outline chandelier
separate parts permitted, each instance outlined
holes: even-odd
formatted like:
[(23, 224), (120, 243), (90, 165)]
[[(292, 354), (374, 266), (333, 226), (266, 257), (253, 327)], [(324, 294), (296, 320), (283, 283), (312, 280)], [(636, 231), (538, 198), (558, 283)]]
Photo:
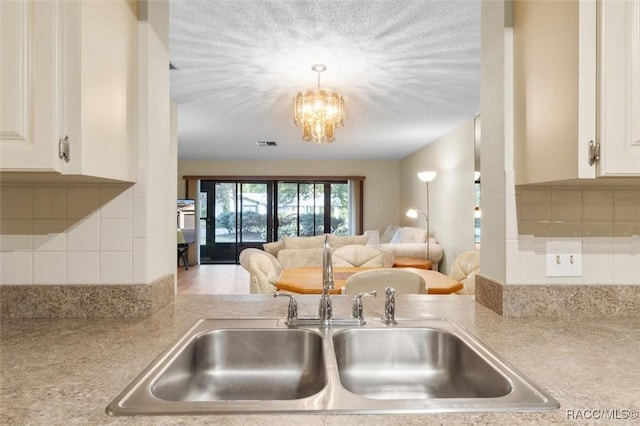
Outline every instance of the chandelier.
[(327, 91), (320, 89), (320, 73), (326, 71), (327, 67), (321, 64), (312, 65), (311, 69), (318, 74), (317, 81), (317, 90), (308, 90), (303, 96), (302, 92), (298, 92), (295, 99), (294, 122), (296, 126), (302, 126), (303, 141), (312, 141), (318, 143), (330, 143), (334, 142), (334, 129), (344, 126), (345, 110), (343, 97), (335, 92), (330, 95)]

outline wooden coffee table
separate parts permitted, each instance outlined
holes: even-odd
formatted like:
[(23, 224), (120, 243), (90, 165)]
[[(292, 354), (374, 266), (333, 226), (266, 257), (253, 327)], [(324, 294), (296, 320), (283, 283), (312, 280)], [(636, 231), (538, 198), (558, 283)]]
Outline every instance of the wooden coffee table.
[[(299, 268), (284, 269), (281, 274), (276, 284), (277, 290), (284, 290), (296, 293), (305, 294), (322, 294), (322, 267), (305, 267)], [(454, 280), (447, 276), (436, 271), (414, 268), (402, 268), (420, 274), (425, 280), (428, 291), (428, 294), (449, 294), (461, 290), (463, 287), (462, 283)], [(331, 294), (341, 294), (341, 289), (349, 276), (357, 272), (375, 269), (377, 268), (347, 267), (336, 267), (334, 270), (335, 289), (331, 290)]]
[(396, 257), (394, 260), (393, 267), (403, 268), (412, 267), (410, 268), (428, 269), (428, 270), (432, 269), (432, 262), (428, 260), (424, 259), (407, 257)]

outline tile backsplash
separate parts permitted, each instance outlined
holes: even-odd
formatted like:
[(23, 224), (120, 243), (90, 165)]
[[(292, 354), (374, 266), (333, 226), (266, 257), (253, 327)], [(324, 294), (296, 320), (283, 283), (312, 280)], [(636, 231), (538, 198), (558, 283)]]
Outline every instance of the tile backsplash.
[(136, 255), (133, 233), (134, 225), (143, 227), (144, 223), (134, 224), (134, 187), (130, 185), (108, 184), (80, 184), (58, 185), (23, 184), (2, 184), (0, 194), (0, 284), (134, 284), (133, 266)]
[[(640, 284), (640, 188), (606, 187), (556, 187), (552, 186), (536, 187), (523, 186), (515, 188), (515, 203), (508, 204), (507, 215), (516, 216), (517, 229), (507, 230), (507, 277), (510, 284)], [(580, 241), (582, 249), (582, 277), (546, 277), (546, 242), (554, 240)]]

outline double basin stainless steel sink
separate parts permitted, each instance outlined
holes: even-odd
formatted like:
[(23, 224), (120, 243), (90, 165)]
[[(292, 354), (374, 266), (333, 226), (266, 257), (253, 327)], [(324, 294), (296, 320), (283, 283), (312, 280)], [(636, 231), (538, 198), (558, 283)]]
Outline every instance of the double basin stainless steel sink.
[(287, 327), (282, 319), (216, 319), (200, 320), (141, 373), (106, 409), (112, 415), (260, 413), (391, 413), (517, 411), (551, 410), (560, 407), (555, 400), (455, 323), (444, 318), (424, 319), (399, 319), (396, 326), (385, 326), (377, 319), (368, 319), (366, 325), (353, 327)]

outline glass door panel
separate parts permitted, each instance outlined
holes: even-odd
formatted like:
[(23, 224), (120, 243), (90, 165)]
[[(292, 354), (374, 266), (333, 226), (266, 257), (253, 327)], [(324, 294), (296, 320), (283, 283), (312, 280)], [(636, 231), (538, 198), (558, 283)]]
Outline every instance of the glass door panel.
[(270, 207), (272, 203), (272, 183), (231, 182), (201, 181), (201, 259), (202, 263), (237, 263), (239, 252), (248, 247), (261, 247), (263, 243), (271, 240), (273, 215)]
[(215, 227), (215, 243), (236, 243), (236, 199), (237, 195), (235, 183), (215, 183), (215, 203), (214, 207)]
[(314, 225), (315, 235), (321, 235), (325, 233), (324, 213), (325, 211), (325, 184), (319, 183), (315, 183), (314, 210)]
[(249, 183), (240, 183), (240, 194), (241, 199), (240, 208), (240, 232), (238, 242), (238, 253), (243, 249), (248, 247), (261, 248), (264, 243), (270, 240), (272, 233), (272, 228), (271, 224), (272, 220), (271, 183)]
[(235, 183), (208, 181), (202, 181), (200, 197), (201, 203), (201, 227), (200, 232), (201, 238), (200, 255), (202, 263), (231, 263), (236, 261), (236, 230), (237, 226), (235, 217), (237, 192)]
[(277, 187), (277, 240), (281, 240), (285, 236), (298, 236), (298, 183), (278, 182)]
[(207, 225), (208, 219), (207, 196), (208, 196), (207, 192), (202, 192), (199, 194), (200, 200), (200, 220), (199, 236), (201, 256), (205, 252), (206, 248), (207, 240)]
[(315, 229), (315, 216), (314, 209), (315, 205), (314, 188), (314, 183), (300, 183), (298, 186), (299, 219), (299, 236), (313, 236)]
[(338, 235), (347, 235), (350, 233), (349, 212), (349, 185), (346, 183), (330, 183), (330, 203), (331, 213), (330, 217), (331, 227), (331, 233)]

